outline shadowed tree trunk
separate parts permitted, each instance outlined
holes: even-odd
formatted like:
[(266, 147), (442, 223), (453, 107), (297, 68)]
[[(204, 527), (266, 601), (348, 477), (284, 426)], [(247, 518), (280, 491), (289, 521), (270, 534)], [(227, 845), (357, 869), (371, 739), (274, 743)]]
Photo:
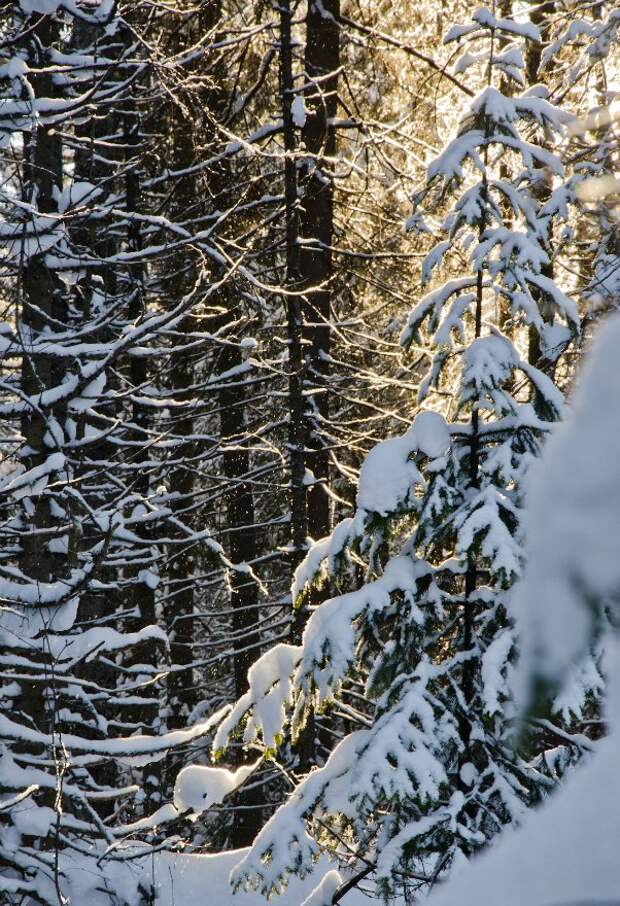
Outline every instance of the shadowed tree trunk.
[[(247, 445), (245, 407), (246, 386), (241, 375), (230, 379), (228, 386), (220, 393), (220, 419), (222, 443), (226, 449), (223, 455), (223, 468), (227, 480), (226, 509), (228, 534), (227, 549), (233, 563), (251, 563), (257, 555), (257, 546), (253, 492), (248, 477), (251, 467), (251, 460)], [(261, 638), (257, 625), (259, 613), (258, 589), (255, 580), (241, 572), (234, 572), (231, 577), (231, 596), (234, 661), (234, 678), (235, 698), (239, 699), (248, 689), (247, 672), (259, 655)], [(232, 844), (236, 848), (251, 844), (262, 825), (262, 791), (260, 786), (251, 786), (236, 795), (232, 832)], [(220, 359), (221, 373), (242, 365), (242, 354), (239, 346), (231, 345), (225, 348)], [(247, 754), (239, 747), (234, 751), (237, 767), (248, 762)], [(229, 317), (234, 318), (235, 312), (231, 306)]]
[[(128, 322), (139, 325), (147, 311), (147, 294), (145, 266), (139, 255), (144, 248), (140, 221), (130, 216), (142, 211), (141, 168), (142, 114), (131, 97), (125, 104), (122, 119), (126, 158), (125, 185), (125, 203), (129, 217), (126, 240), (128, 251), (137, 256), (127, 269), (125, 287), (118, 286), (126, 295)], [(153, 428), (151, 410), (141, 399), (151, 377), (150, 360), (144, 356), (129, 357), (127, 372), (132, 395), (131, 412), (127, 434), (129, 460), (133, 468), (131, 487), (135, 500), (131, 514), (132, 520), (148, 516), (152, 477), (149, 461), (153, 455), (150, 441)], [(132, 632), (156, 624), (157, 551), (150, 522), (131, 522), (131, 531), (136, 535), (126, 576), (130, 581), (128, 600), (134, 612), (127, 628)], [(143, 682), (136, 693), (142, 696), (142, 703), (125, 709), (124, 717), (130, 730), (151, 733), (160, 731), (160, 688), (150, 680), (161, 668), (163, 654), (152, 640), (148, 639), (134, 645), (124, 668), (131, 670), (131, 679), (141, 678)], [(149, 811), (161, 802), (161, 789), (164, 770), (161, 762), (150, 765), (139, 777), (145, 793), (144, 807)]]
[[(193, 544), (182, 544), (171, 547), (168, 558), (168, 595), (166, 607), (166, 619), (170, 642), (170, 660), (175, 669), (168, 677), (168, 725), (173, 729), (184, 727), (198, 699), (193, 669), (189, 666), (194, 658), (193, 644), (196, 627), (194, 619), (196, 554)], [(171, 506), (175, 514), (182, 522), (191, 526), (194, 517), (187, 510), (193, 505), (194, 477), (194, 461), (198, 451), (192, 437), (195, 432), (195, 418), (187, 396), (188, 390), (196, 381), (196, 360), (186, 352), (180, 351), (172, 355), (170, 385), (175, 399), (180, 405), (172, 430), (177, 442), (173, 455), (174, 465), (170, 475)], [(189, 167), (196, 161), (196, 137), (194, 123), (188, 120), (187, 109), (180, 98), (174, 101), (164, 116), (163, 130), (169, 130), (171, 138), (171, 169), (182, 170)], [(164, 283), (165, 294), (173, 307), (194, 287), (197, 275), (197, 263), (190, 249), (183, 249), (170, 260), (171, 275)], [(189, 175), (176, 181), (171, 199), (172, 219), (186, 219), (197, 203), (197, 185)], [(190, 312), (178, 326), (178, 345), (183, 345), (187, 336), (199, 328), (199, 319)], [(171, 50), (177, 54), (190, 36), (179, 25), (171, 41)]]
[(334, 191), (333, 173), (335, 165), (336, 139), (335, 119), (338, 107), (338, 73), (340, 58), (339, 0), (325, 0), (320, 4), (309, 1), (306, 19), (305, 71), (304, 102), (306, 110), (302, 138), (305, 154), (300, 170), (301, 201), (299, 223), (300, 236), (303, 240), (299, 249), (299, 271), (301, 287), (304, 292), (303, 309), (308, 413), (306, 423), (306, 465), (316, 481), (308, 487), (307, 502), (308, 533), (314, 539), (326, 536), (331, 528), (331, 508), (327, 488), (329, 480), (329, 454), (326, 433), (329, 414), (329, 394), (327, 385), (329, 373), (330, 328), (333, 282), (332, 260)]
[[(65, 371), (64, 358), (51, 354), (41, 355), (31, 352), (31, 344), (45, 334), (53, 335), (67, 322), (67, 308), (63, 285), (55, 272), (47, 266), (42, 252), (22, 262), (20, 285), (22, 300), (20, 339), (23, 349), (21, 387), (24, 394), (35, 399), (41, 394), (61, 384)], [(49, 547), (52, 537), (63, 521), (53, 510), (52, 498), (44, 491), (27, 497), (24, 513), (28, 529), (21, 536), (20, 570), (29, 579), (44, 583), (53, 581), (68, 572), (70, 555)], [(31, 131), (24, 136), (24, 200), (42, 214), (58, 214), (57, 192), (62, 186), (62, 142), (58, 131), (40, 123), (33, 123)], [(63, 425), (65, 406), (61, 405), (32, 405), (25, 409), (21, 426), (24, 442), (21, 459), (26, 471), (42, 465), (54, 451), (52, 438), (48, 433), (48, 418), (52, 416), (58, 425)], [(43, 70), (49, 63), (45, 52), (58, 38), (58, 25), (52, 18), (35, 14), (27, 24), (33, 29), (27, 38), (30, 67)], [(42, 685), (25, 681), (16, 703), (33, 725), (43, 729), (48, 722)], [(31, 78), (36, 97), (54, 97), (54, 88), (51, 75), (42, 71)], [(25, 228), (37, 230), (34, 222), (30, 221)], [(47, 678), (43, 670), (42, 683)]]
[[(288, 291), (286, 298), (288, 359), (288, 449), (290, 492), (290, 525), (289, 558), (292, 574), (305, 554), (308, 534), (307, 521), (305, 470), (305, 431), (303, 329), (303, 315), (300, 295), (299, 252), (299, 239), (298, 184), (295, 156), (297, 147), (292, 108), (294, 96), (292, 18), (290, 0), (280, 2), (280, 98), (282, 109), (284, 154), (285, 248), (285, 286)], [(304, 624), (297, 618), (293, 623), (293, 638), (299, 638)]]
[[(335, 120), (338, 108), (338, 82), (340, 59), (340, 0), (325, 0), (320, 4), (309, 0), (306, 18), (306, 37), (304, 57), (304, 120), (302, 128), (302, 152), (299, 174), (300, 205), (299, 224), (300, 243), (298, 257), (300, 287), (303, 291), (302, 304), (304, 368), (305, 438), (305, 465), (308, 471), (306, 507), (308, 535), (315, 540), (329, 535), (332, 524), (332, 510), (329, 492), (329, 365), (332, 304), (334, 286), (332, 252), (334, 225), (334, 173), (336, 162), (336, 137)], [(315, 763), (322, 733), (319, 723), (312, 716), (300, 741), (299, 748), (302, 766), (307, 769)], [(312, 592), (310, 604), (315, 607), (325, 595), (325, 589), (322, 594)], [(303, 628), (308, 615), (300, 613), (298, 621)], [(331, 744), (326, 736), (324, 747), (328, 751)]]
[[(89, 117), (75, 126), (76, 146), (74, 158), (74, 178), (77, 183), (88, 183), (97, 188), (97, 203), (101, 205), (102, 197), (111, 186), (115, 167), (114, 134), (120, 122), (114, 111), (109, 108), (105, 114)], [(89, 432), (103, 431), (101, 439), (76, 450), (75, 474), (84, 478), (80, 489), (94, 512), (104, 509), (118, 492), (110, 476), (110, 463), (114, 462), (116, 451), (114, 446), (105, 436), (105, 425), (86, 411), (74, 414), (77, 437), (83, 441)], [(99, 309), (114, 305), (116, 297), (116, 274), (110, 264), (89, 268), (74, 288), (74, 304), (85, 324), (96, 318)], [(105, 259), (114, 254), (118, 245), (102, 215), (95, 217), (86, 215), (69, 224), (69, 234), (76, 255), (91, 259)], [(85, 590), (80, 597), (77, 622), (87, 627), (111, 618), (121, 601), (108, 586), (105, 590)], [(115, 670), (104, 658), (77, 667), (77, 674), (107, 690), (113, 689), (116, 681)], [(91, 47), (100, 48), (99, 27), (78, 19), (73, 26), (72, 43), (77, 53), (87, 53)], [(101, 785), (114, 786), (117, 769), (112, 762), (93, 770), (93, 775)], [(82, 529), (87, 546), (91, 547), (98, 539), (99, 527), (90, 520), (84, 520)], [(95, 343), (108, 343), (111, 339), (111, 331), (108, 323), (90, 336)], [(113, 811), (114, 801), (110, 799), (97, 804), (99, 814), (104, 818)], [(103, 566), (98, 573), (103, 582), (115, 580), (114, 571)], [(118, 409), (113, 400), (106, 404), (105, 413), (110, 419), (118, 416)], [(105, 391), (110, 392), (113, 376), (107, 373)], [(87, 195), (85, 199), (87, 207), (94, 200)]]
[[(297, 145), (293, 112), (295, 93), (293, 62), (292, 14), (289, 0), (284, 0), (280, 5), (280, 93), (282, 109), (284, 153), (285, 237), (286, 271), (285, 285), (289, 293), (286, 299), (287, 309), (288, 371), (288, 440), (290, 495), (290, 525), (289, 558), (292, 575), (306, 553), (308, 541), (308, 520), (306, 464), (309, 423), (305, 397), (307, 360), (304, 355), (304, 311), (310, 304), (307, 299), (302, 303), (300, 256), (300, 213), (298, 209), (298, 180), (296, 160)], [(315, 735), (314, 720), (311, 715), (295, 746), (300, 772), (308, 771), (315, 762)], [(298, 607), (296, 602), (292, 602), (295, 609), (291, 625), (291, 640), (299, 645), (308, 616), (307, 604)]]

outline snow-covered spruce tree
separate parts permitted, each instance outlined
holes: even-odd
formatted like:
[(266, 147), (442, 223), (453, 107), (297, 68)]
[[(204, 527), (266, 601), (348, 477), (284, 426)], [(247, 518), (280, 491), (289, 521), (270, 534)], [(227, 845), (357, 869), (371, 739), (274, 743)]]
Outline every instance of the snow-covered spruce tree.
[[(209, 720), (166, 735), (156, 724), (156, 682), (166, 664), (167, 637), (141, 603), (151, 600), (172, 515), (165, 488), (157, 487), (162, 467), (151, 424), (135, 415), (158, 394), (148, 379), (160, 354), (164, 329), (174, 329), (193, 302), (189, 295), (163, 311), (145, 289), (162, 218), (150, 236), (144, 231), (137, 151), (126, 140), (128, 118), (139, 140), (139, 118), (148, 67), (142, 45), (113, 2), (30, 2), (3, 4), (2, 32), (10, 55), (0, 66), (0, 135), (4, 146), (1, 207), (3, 322), (0, 328), (2, 444), (0, 555), (0, 623), (2, 684), (0, 700), (0, 899), (4, 903), (62, 903), (66, 897), (104, 903), (137, 903), (140, 866), (114, 845), (119, 838), (143, 830), (132, 821), (145, 795), (140, 786), (122, 773), (134, 770), (139, 781), (172, 749), (207, 735)], [(220, 551), (203, 527), (190, 538), (211, 548), (218, 561)], [(149, 369), (131, 368), (134, 359), (149, 360)], [(174, 517), (174, 532), (180, 534), (184, 522)]]
[[(523, 42), (539, 40), (537, 29), (478, 10), (470, 24), (453, 29), (446, 40), (477, 41), (477, 54), (461, 59), (460, 69), (483, 58), (487, 86), (470, 102), (450, 143), (429, 166), (426, 184), (418, 194), (411, 228), (426, 229), (421, 204), (432, 197), (436, 207), (452, 201), (443, 225), (447, 237), (427, 256), (422, 273), (426, 282), (446, 253), (468, 262), (468, 270), (427, 295), (414, 309), (401, 338), (405, 347), (428, 338), (429, 370), (420, 388), (420, 401), (447, 408), (448, 421), (435, 411), (422, 411), (407, 434), (385, 441), (369, 453), (361, 472), (355, 518), (342, 521), (331, 536), (314, 545), (297, 573), (294, 594), (298, 600), (317, 582), (350, 580), (363, 562), (367, 580), (356, 590), (333, 598), (314, 609), (300, 646), (277, 646), (250, 670), (250, 689), (217, 732), (216, 751), (235, 733), (273, 753), (288, 727), (295, 738), (310, 711), (337, 700), (348, 675), (364, 673), (373, 711), (364, 727), (344, 737), (323, 768), (310, 773), (266, 826), (232, 876), (235, 885), (255, 885), (266, 894), (284, 884), (288, 874), (307, 872), (320, 849), (329, 848), (351, 871), (374, 872), (384, 896), (429, 885), (454, 862), (475, 852), (555, 783), (565, 764), (583, 748), (560, 724), (545, 721), (545, 737), (535, 739), (533, 752), (513, 752), (510, 741), (512, 709), (507, 681), (517, 652), (509, 617), (509, 593), (522, 568), (521, 503), (527, 469), (563, 408), (563, 396), (551, 377), (563, 352), (580, 331), (575, 303), (542, 270), (551, 257), (550, 222), (565, 196), (561, 186), (542, 207), (535, 189), (540, 178), (562, 181), (563, 163), (547, 146), (562, 134), (564, 117), (549, 101), (542, 86), (520, 93)], [(559, 706), (578, 713), (589, 690), (601, 682), (592, 660)], [(528, 332), (536, 332), (542, 361), (527, 361)], [(508, 77), (517, 87), (508, 98), (494, 84)]]
[(507, 836), (484, 860), (477, 860), (432, 894), (428, 906), (497, 906), (522, 906), (526, 903), (600, 903), (616, 899), (620, 880), (615, 841), (620, 838), (620, 814), (618, 810), (618, 763), (620, 759), (620, 656), (618, 632), (620, 625), (620, 564), (617, 541), (620, 525), (620, 410), (616, 404), (620, 391), (620, 319), (614, 314), (601, 327), (581, 369), (566, 421), (554, 432), (528, 482), (526, 505), (527, 538), (524, 573), (510, 602), (519, 630), (520, 655), (516, 679), (516, 696), (531, 715), (538, 705), (537, 690), (562, 687), (564, 681), (571, 685), (574, 668), (603, 637), (607, 683), (605, 717), (610, 737), (598, 746), (594, 756), (542, 807), (527, 815), (519, 832)]

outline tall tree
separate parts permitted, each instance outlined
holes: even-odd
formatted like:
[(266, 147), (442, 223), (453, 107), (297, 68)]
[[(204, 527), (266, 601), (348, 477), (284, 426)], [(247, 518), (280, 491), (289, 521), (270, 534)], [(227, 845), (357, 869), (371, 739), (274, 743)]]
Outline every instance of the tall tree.
[[(403, 345), (427, 343), (430, 364), (418, 396), (436, 406), (449, 397), (449, 423), (433, 410), (420, 413), (407, 433), (373, 448), (361, 470), (355, 518), (343, 521), (329, 538), (311, 548), (296, 577), (295, 595), (326, 579), (351, 581), (351, 564), (362, 557), (367, 579), (358, 589), (330, 599), (313, 610), (300, 646), (279, 646), (260, 659), (254, 683), (220, 729), (215, 746), (223, 745), (237, 722), (251, 722), (252, 734), (268, 751), (289, 722), (293, 738), (316, 708), (340, 699), (347, 677), (363, 674), (373, 710), (335, 749), (324, 767), (308, 775), (264, 830), (234, 873), (233, 883), (255, 885), (266, 895), (302, 866), (308, 866), (321, 847), (337, 849), (344, 838), (354, 842), (340, 859), (362, 875), (374, 871), (385, 898), (432, 884), (454, 861), (471, 855), (553, 786), (566, 763), (583, 749), (577, 741), (562, 748), (562, 756), (548, 761), (541, 752), (568, 736), (558, 717), (556, 738), (551, 723), (532, 751), (513, 752), (510, 738), (513, 709), (507, 683), (515, 655), (515, 640), (509, 616), (509, 592), (521, 570), (521, 506), (528, 468), (563, 407), (563, 395), (547, 376), (521, 357), (516, 338), (534, 328), (544, 349), (558, 349), (557, 335), (579, 335), (579, 317), (572, 299), (541, 271), (549, 256), (548, 208), (536, 203), (537, 167), (542, 163), (562, 178), (562, 162), (543, 145), (548, 135), (560, 136), (565, 116), (535, 91), (506, 98), (494, 84), (524, 64), (515, 49), (498, 54), (498, 37), (502, 32), (526, 42), (540, 40), (536, 27), (479, 10), (471, 23), (453, 28), (446, 40), (475, 39), (480, 47), (467, 66), (484, 59), (486, 86), (464, 111), (454, 137), (429, 166), (412, 223), (424, 230), (423, 199), (455, 199), (445, 213), (446, 238), (431, 251), (422, 268), (425, 282), (446, 255), (467, 248), (472, 268), (426, 295), (414, 309), (402, 337)], [(505, 299), (514, 321), (512, 340), (492, 322), (497, 298)], [(589, 691), (587, 680), (569, 706), (578, 713)], [(289, 707), (273, 721), (274, 701)], [(538, 130), (537, 140), (523, 138), (524, 129)], [(497, 165), (504, 156), (510, 165), (500, 176)], [(585, 675), (600, 683), (595, 666)]]
[[(162, 542), (151, 544), (151, 530), (165, 534), (169, 513), (156, 482), (161, 470), (154, 454), (136, 456), (136, 450), (153, 441), (152, 428), (132, 417), (149, 402), (146, 378), (131, 362), (161, 355), (162, 330), (182, 317), (186, 300), (167, 313), (150, 303), (144, 292), (145, 259), (154, 257), (153, 248), (141, 240), (142, 213), (133, 180), (142, 133), (134, 103), (148, 67), (135, 51), (133, 34), (109, 4), (84, 3), (37, 12), (20, 3), (7, 4), (6, 36), (12, 57), (1, 72), (3, 93), (1, 128), (10, 138), (18, 163), (2, 193), (2, 234), (9, 250), (1, 265), (9, 299), (16, 302), (2, 326), (2, 415), (14, 429), (4, 443), (0, 571), (3, 689), (0, 712), (2, 813), (0, 833), (2, 899), (57, 904), (72, 896), (76, 875), (68, 870), (67, 858), (78, 859), (96, 887), (104, 871), (96, 864), (117, 837), (133, 832), (123, 820), (141, 809), (142, 787), (124, 781), (123, 775), (137, 758), (142, 781), (145, 765), (210, 732), (208, 720), (175, 734), (158, 736), (152, 719), (153, 695), (167, 638), (156, 622), (153, 594), (139, 615), (130, 605), (137, 584), (153, 589)], [(114, 894), (120, 902), (138, 902), (137, 876), (129, 870)], [(130, 142), (121, 123), (130, 109)], [(131, 736), (144, 725), (151, 735)]]
[(306, 466), (312, 476), (307, 495), (308, 531), (311, 538), (317, 539), (327, 535), (331, 527), (329, 487), (329, 441), (327, 435), (330, 390), (328, 383), (334, 274), (332, 256), (334, 229), (334, 182), (336, 163), (336, 126), (340, 57), (339, 0), (317, 3), (310, 1), (307, 8), (303, 76), (305, 84), (293, 102), (295, 124), (301, 127), (302, 153), (299, 174), (300, 198), (299, 229), (300, 242), (298, 259), (300, 287), (303, 293), (302, 313), (306, 363), (305, 377), (307, 413)]

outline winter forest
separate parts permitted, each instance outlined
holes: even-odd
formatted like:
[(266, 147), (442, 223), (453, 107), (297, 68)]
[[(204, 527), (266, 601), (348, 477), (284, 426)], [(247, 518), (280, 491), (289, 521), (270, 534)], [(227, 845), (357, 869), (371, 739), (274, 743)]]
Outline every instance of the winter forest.
[(0, 0), (0, 904), (10, 906), (380, 906), (617, 906), (620, 902), (620, 64), (619, 0), (368, 0)]

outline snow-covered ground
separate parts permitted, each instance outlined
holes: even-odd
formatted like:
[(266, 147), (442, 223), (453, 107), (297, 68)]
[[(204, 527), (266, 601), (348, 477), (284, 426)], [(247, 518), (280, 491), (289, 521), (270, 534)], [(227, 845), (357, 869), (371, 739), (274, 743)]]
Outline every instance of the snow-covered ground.
[[(157, 906), (256, 906), (267, 906), (267, 901), (257, 892), (241, 892), (233, 894), (228, 881), (231, 870), (241, 860), (248, 850), (239, 850), (211, 855), (200, 855), (174, 856), (164, 853), (157, 855), (153, 867)], [(328, 861), (322, 860), (312, 874), (304, 880), (292, 877), (284, 894), (269, 901), (274, 906), (302, 906), (330, 867)], [(352, 891), (342, 899), (343, 906), (368, 906), (373, 902), (360, 891)]]
[[(62, 854), (61, 865), (67, 901), (71, 906), (110, 906), (115, 903), (131, 906), (144, 902), (145, 891), (155, 890), (154, 906), (268, 906), (268, 902), (259, 892), (233, 891), (229, 882), (231, 872), (248, 853), (247, 848), (214, 854), (180, 854), (161, 851), (140, 857), (137, 848), (131, 858), (98, 862), (95, 856), (84, 857), (83, 853)], [(325, 906), (342, 881), (327, 858), (320, 858), (312, 873), (304, 879), (292, 876), (285, 891), (269, 900), (269, 906)], [(370, 906), (378, 901), (359, 890), (352, 890), (341, 900), (342, 906)], [(42, 876), (40, 892), (47, 902), (55, 902), (53, 879), (47, 874)], [(33, 906), (33, 901), (26, 897), (25, 906)], [(322, 888), (320, 896), (316, 890)]]

